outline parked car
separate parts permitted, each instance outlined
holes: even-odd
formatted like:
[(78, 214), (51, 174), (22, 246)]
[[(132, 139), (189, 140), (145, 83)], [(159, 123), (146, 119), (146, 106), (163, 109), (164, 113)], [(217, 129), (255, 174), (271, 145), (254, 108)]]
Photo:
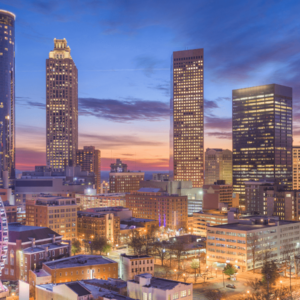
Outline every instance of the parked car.
[(235, 285), (233, 284), (227, 284), (226, 286), (227, 288), (236, 289)]

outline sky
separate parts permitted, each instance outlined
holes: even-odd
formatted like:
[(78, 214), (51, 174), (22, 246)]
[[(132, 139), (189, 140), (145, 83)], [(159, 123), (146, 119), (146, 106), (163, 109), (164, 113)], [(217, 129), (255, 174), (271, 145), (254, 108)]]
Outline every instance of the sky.
[(16, 13), (15, 36), (16, 56), (16, 169), (21, 170), (33, 170), (35, 165), (46, 164), (45, 149), (46, 145), (45, 78), (45, 66), (49, 53), (54, 47), (53, 38), (66, 38), (71, 50), (71, 55), (78, 69), (79, 119), (79, 146), (92, 145), (101, 150), (102, 170), (108, 170), (111, 162), (120, 157), (131, 170), (150, 170), (163, 171), (168, 169), (169, 143), (170, 64), (172, 51), (200, 48), (204, 49), (205, 149), (214, 147), (232, 149), (231, 130), (232, 106), (231, 99), (232, 89), (275, 83), (291, 86), (293, 90), (293, 115), (294, 145), (300, 144), (300, 38), (300, 1), (210, 0), (57, 0), (46, 1), (36, 0), (0, 0), (0, 8)]

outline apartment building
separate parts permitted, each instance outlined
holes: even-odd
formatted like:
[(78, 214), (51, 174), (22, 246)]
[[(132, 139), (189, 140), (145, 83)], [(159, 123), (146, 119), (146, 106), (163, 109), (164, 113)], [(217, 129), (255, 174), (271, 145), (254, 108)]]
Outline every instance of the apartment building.
[(63, 197), (54, 197), (49, 195), (45, 195), (34, 200), (26, 200), (26, 225), (48, 227), (54, 230), (58, 233), (62, 235), (64, 239), (70, 240), (77, 237), (77, 206), (75, 198)]
[(75, 196), (77, 205), (79, 206), (81, 210), (86, 210), (90, 208), (106, 207), (121, 206), (126, 206), (125, 197), (125, 193), (106, 193), (104, 194), (89, 195), (87, 194), (76, 194)]
[(181, 228), (187, 228), (188, 206), (188, 201), (187, 196), (170, 195), (166, 193), (159, 192), (159, 189), (146, 188), (142, 188), (138, 191), (126, 194), (126, 207), (132, 210), (133, 217), (138, 218), (144, 218), (149, 219), (158, 220), (159, 226), (163, 226), (169, 228), (173, 230), (177, 230)]
[(110, 193), (128, 193), (132, 191), (137, 191), (140, 187), (140, 181), (145, 179), (144, 178), (144, 173), (140, 172), (111, 172), (109, 175), (109, 179)]
[(78, 211), (77, 213), (78, 219), (77, 217), (78, 223), (78, 238), (81, 239), (93, 240), (96, 237), (101, 237), (105, 238), (113, 245), (119, 244), (120, 232), (120, 218), (112, 213), (107, 212), (96, 212)]
[(204, 185), (203, 188), (203, 209), (218, 209), (220, 204), (220, 203), (225, 204), (229, 207), (232, 207), (233, 195), (233, 189), (232, 185), (225, 184), (225, 180), (219, 180), (215, 183), (210, 185)]
[(135, 275), (134, 279), (127, 282), (127, 286), (128, 296), (132, 298), (141, 300), (148, 299), (153, 299), (166, 300), (183, 298), (187, 300), (193, 300), (193, 283), (180, 282), (161, 278), (153, 277), (151, 274), (145, 273), (144, 274)]
[[(256, 216), (243, 219), (235, 223), (213, 226), (207, 228), (207, 263), (210, 265), (217, 263), (231, 263), (243, 271), (247, 271), (256, 268), (262, 267), (264, 254), (268, 250), (270, 257), (278, 260), (282, 259), (283, 254), (286, 247), (296, 248), (300, 242), (300, 223), (292, 221), (282, 221), (275, 217)], [(254, 260), (255, 266), (253, 264)]]
[(1, 279), (14, 281), (20, 279), (28, 282), (29, 274), (30, 270), (41, 268), (43, 262), (50, 259), (56, 259), (70, 256), (70, 245), (68, 244), (62, 243), (62, 236), (50, 229), (46, 227), (26, 226), (19, 223), (11, 223), (8, 225), (9, 239), (7, 257)]
[(53, 283), (58, 283), (96, 278), (101, 279), (114, 278), (118, 278), (118, 263), (106, 257), (98, 255), (78, 255), (70, 257), (43, 263), (42, 267), (47, 273), (51, 275)]
[(132, 255), (120, 254), (119, 271), (119, 275), (121, 279), (126, 281), (131, 280), (133, 280), (135, 275), (141, 274), (146, 273), (144, 272), (151, 274), (153, 277), (154, 273), (154, 259), (152, 256), (146, 255)]

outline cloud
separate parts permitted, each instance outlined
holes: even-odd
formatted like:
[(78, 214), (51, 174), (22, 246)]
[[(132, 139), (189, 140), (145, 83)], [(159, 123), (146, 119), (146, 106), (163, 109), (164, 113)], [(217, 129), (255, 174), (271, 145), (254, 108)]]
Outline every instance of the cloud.
[(157, 59), (153, 56), (137, 56), (136, 58), (135, 56), (134, 62), (136, 66), (136, 68), (141, 69), (143, 69), (145, 73), (148, 77), (154, 73), (154, 70), (160, 67), (162, 67), (163, 61)]
[(110, 150), (111, 149), (120, 148), (128, 146), (136, 147), (139, 146), (156, 147), (164, 145), (164, 143), (157, 141), (146, 140), (142, 139), (139, 137), (131, 135), (121, 135), (115, 136), (109, 135), (102, 135), (94, 134), (80, 133), (79, 136), (80, 140), (85, 142), (85, 144), (90, 143), (99, 148), (104, 150), (106, 149)]
[(210, 109), (208, 110), (212, 109), (219, 108), (219, 107), (216, 101), (212, 100), (210, 100), (204, 99), (204, 109)]
[(209, 116), (205, 116), (205, 129), (213, 129), (228, 130), (232, 130), (232, 118), (230, 117), (225, 117)]
[(152, 85), (148, 85), (148, 88), (160, 91), (164, 94), (162, 95), (164, 95), (169, 97), (170, 95), (170, 84), (169, 82), (165, 82), (165, 83), (154, 84)]
[(39, 151), (35, 150), (32, 148), (21, 147), (17, 147), (16, 150), (16, 167), (17, 169), (22, 171), (29, 170), (33, 170), (35, 165), (45, 165), (46, 163), (46, 153), (43, 151)]
[(17, 98), (16, 96), (16, 101), (17, 105), (26, 106), (24, 107), (31, 109), (29, 108), (36, 107), (41, 109), (45, 109), (46, 107), (45, 103), (38, 102), (36, 101), (32, 101), (30, 97), (22, 96), (18, 96)]
[(160, 121), (168, 118), (170, 114), (169, 104), (164, 103), (159, 101), (141, 100), (131, 99), (133, 100), (119, 100), (107, 99), (85, 98), (79, 98), (79, 114), (86, 116), (91, 116), (117, 122), (128, 122), (136, 120), (156, 121)]
[(205, 132), (205, 134), (206, 136), (215, 137), (219, 139), (232, 139), (232, 132)]

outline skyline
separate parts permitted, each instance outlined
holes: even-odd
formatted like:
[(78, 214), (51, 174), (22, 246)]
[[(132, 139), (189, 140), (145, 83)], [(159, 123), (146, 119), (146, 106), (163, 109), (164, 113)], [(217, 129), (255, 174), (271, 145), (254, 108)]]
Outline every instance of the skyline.
[[(77, 1), (75, 6), (68, 6), (72, 1), (44, 3), (40, 1), (29, 1), (27, 6), (16, 0), (13, 7), (8, 1), (0, 1), (2, 9), (8, 10), (16, 14), (16, 138), (16, 170), (31, 170), (35, 165), (46, 164), (46, 117), (45, 62), (55, 38), (66, 38), (71, 49), (78, 71), (79, 103), (79, 147), (92, 145), (101, 151), (102, 170), (109, 170), (109, 164), (119, 157), (133, 170), (167, 170), (169, 159), (169, 104), (170, 62), (173, 51), (200, 48), (204, 48), (204, 54), (206, 58), (204, 88), (205, 110), (204, 149), (213, 147), (231, 149), (231, 93), (233, 89), (275, 83), (292, 87), (294, 102), (294, 146), (299, 142), (299, 125), (296, 120), (299, 115), (299, 105), (297, 101), (300, 91), (298, 82), (300, 55), (300, 42), (297, 38), (297, 10), (300, 4), (289, 0), (290, 6), (279, 2), (261, 5), (259, 1), (246, 5), (233, 1), (217, 6), (207, 3), (200, 5), (194, 0), (179, 7), (168, 1), (157, 4), (113, 1), (102, 5), (92, 1)], [(231, 10), (240, 12), (236, 15), (230, 14)], [(267, 36), (269, 40), (268, 44), (263, 44)], [(192, 8), (197, 3), (197, 9)], [(225, 32), (230, 32), (230, 38)]]

